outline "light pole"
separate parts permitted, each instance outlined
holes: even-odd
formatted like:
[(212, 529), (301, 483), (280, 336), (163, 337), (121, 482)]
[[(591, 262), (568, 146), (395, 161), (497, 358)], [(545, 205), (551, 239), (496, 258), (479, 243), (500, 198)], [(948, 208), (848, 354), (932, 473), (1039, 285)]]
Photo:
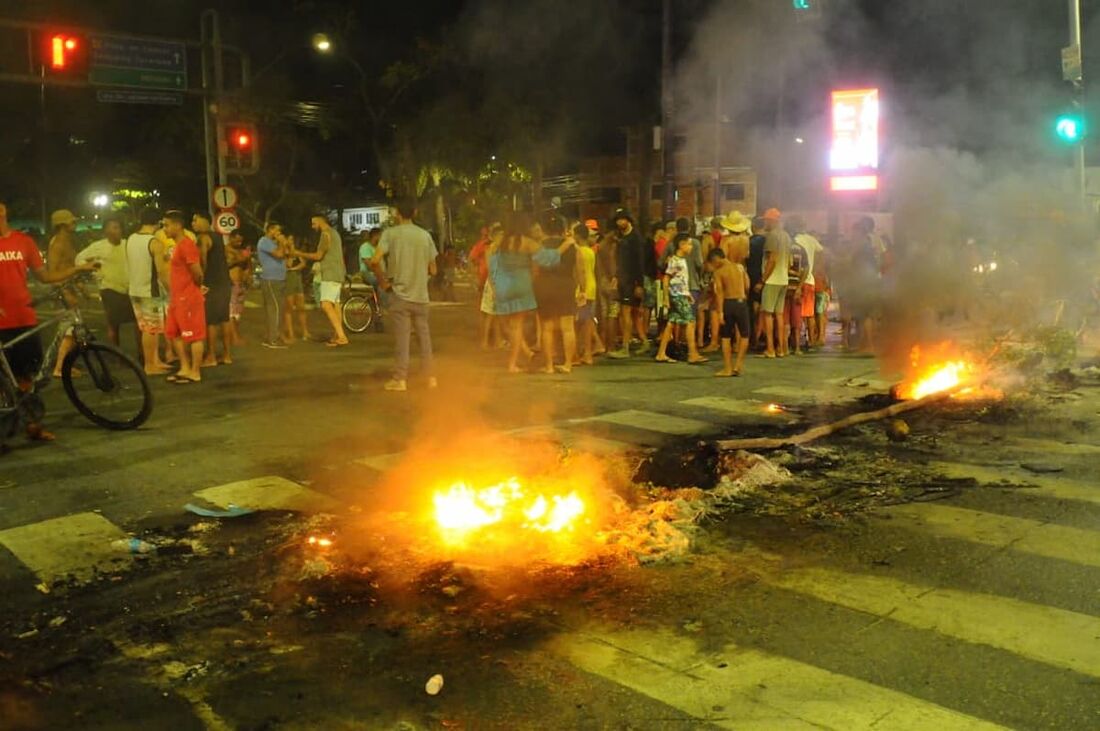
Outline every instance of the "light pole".
[[(1074, 184), (1077, 189), (1080, 204), (1084, 206), (1086, 201), (1087, 187), (1085, 161), (1085, 147), (1086, 141), (1083, 137), (1074, 148)], [(1080, 0), (1069, 0), (1069, 44), (1071, 49), (1075, 49), (1078, 59), (1082, 58), (1081, 51), (1081, 33)], [(1075, 104), (1083, 119), (1084, 109), (1084, 85), (1083, 71), (1072, 81), (1074, 88)]]

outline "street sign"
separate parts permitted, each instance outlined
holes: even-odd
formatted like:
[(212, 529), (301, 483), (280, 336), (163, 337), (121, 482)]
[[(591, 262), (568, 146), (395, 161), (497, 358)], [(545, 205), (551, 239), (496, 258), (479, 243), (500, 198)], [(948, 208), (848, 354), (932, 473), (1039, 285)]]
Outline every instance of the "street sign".
[(186, 61), (186, 49), (183, 43), (168, 41), (147, 40), (105, 35), (94, 35), (90, 37), (90, 50), (89, 82), (94, 85), (117, 86), (135, 88), (184, 91), (187, 86)]
[(1063, 75), (1064, 81), (1075, 82), (1080, 82), (1082, 79), (1082, 58), (1080, 45), (1071, 45), (1062, 49), (1061, 54)]
[(96, 92), (97, 101), (102, 103), (147, 104), (170, 106), (180, 106), (183, 102), (182, 94), (163, 91), (147, 91), (135, 89), (101, 89)]
[(214, 226), (216, 232), (223, 235), (227, 235), (240, 228), (240, 221), (239, 217), (235, 211), (220, 211), (215, 215)]
[(239, 197), (235, 188), (227, 185), (220, 185), (213, 189), (212, 199), (215, 207), (221, 211), (231, 211), (236, 208), (239, 201)]

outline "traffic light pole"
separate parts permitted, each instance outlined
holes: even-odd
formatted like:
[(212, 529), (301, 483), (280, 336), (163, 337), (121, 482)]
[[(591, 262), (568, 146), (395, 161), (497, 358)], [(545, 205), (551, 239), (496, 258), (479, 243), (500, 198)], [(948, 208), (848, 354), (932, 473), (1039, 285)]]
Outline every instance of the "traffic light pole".
[[(1074, 184), (1081, 205), (1085, 206), (1087, 199), (1087, 190), (1085, 148), (1087, 134), (1074, 148)], [(1069, 46), (1080, 49), (1081, 35), (1080, 0), (1069, 0)], [(1075, 100), (1080, 114), (1084, 115), (1084, 83), (1083, 76), (1073, 82), (1074, 86)]]

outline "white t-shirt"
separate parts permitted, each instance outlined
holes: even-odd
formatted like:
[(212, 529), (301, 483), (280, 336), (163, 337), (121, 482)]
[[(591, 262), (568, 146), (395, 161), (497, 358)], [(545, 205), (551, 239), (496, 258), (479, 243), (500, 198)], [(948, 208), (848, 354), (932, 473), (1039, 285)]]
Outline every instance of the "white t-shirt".
[(795, 236), (794, 240), (805, 252), (806, 257), (804, 263), (808, 273), (806, 278), (803, 284), (810, 285), (815, 285), (815, 280), (813, 272), (817, 253), (823, 249), (823, 245), (813, 236), (807, 233), (800, 233)]
[(791, 250), (791, 238), (782, 228), (775, 228), (767, 234), (765, 245), (765, 259), (762, 266), (766, 269), (767, 254), (774, 254), (774, 268), (765, 284), (770, 285), (781, 285), (785, 287), (788, 285), (788, 270), (790, 266)]

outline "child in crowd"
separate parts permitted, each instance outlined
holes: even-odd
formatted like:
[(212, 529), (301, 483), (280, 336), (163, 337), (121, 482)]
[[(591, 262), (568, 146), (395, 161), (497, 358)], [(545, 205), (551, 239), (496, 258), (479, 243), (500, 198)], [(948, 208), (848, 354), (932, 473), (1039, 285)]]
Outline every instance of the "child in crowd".
[(659, 350), (655, 360), (659, 362), (676, 362), (666, 354), (672, 336), (673, 328), (677, 324), (684, 327), (689, 353), (688, 362), (692, 364), (706, 363), (708, 359), (700, 355), (697, 349), (694, 324), (696, 319), (694, 301), (690, 291), (688, 263), (687, 257), (692, 254), (694, 243), (690, 237), (683, 236), (676, 243), (676, 251), (668, 259), (662, 283), (669, 300), (669, 320), (661, 334)]
[[(721, 346), (725, 367), (714, 375), (721, 377), (732, 377), (741, 375), (751, 332), (749, 309), (747, 294), (750, 285), (748, 275), (742, 263), (743, 257), (740, 250), (736, 250), (737, 262), (731, 262), (721, 248), (713, 248), (708, 255), (707, 267), (713, 276), (716, 305), (719, 317)], [(735, 363), (732, 352), (735, 331), (738, 351)]]

